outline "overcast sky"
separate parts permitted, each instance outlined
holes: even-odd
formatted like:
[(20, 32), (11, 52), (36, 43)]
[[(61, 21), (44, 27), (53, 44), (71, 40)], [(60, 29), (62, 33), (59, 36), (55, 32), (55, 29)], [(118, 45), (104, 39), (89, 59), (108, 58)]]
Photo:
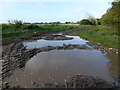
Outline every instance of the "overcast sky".
[(96, 18), (100, 18), (106, 11), (107, 9), (111, 7), (110, 3), (108, 3), (114, 0), (0, 0), (0, 23), (5, 23), (9, 20), (7, 19), (14, 19), (21, 20), (27, 22), (46, 22), (61, 21), (59, 22), (71, 21), (75, 22), (87, 17), (88, 16), (90, 15)]

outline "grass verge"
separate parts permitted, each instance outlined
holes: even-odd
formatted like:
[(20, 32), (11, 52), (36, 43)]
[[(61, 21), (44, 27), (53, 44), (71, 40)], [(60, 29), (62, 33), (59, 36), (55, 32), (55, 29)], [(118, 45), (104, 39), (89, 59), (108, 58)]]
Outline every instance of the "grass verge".
[(81, 38), (83, 38), (92, 42), (95, 42), (100, 43), (105, 46), (115, 48), (120, 48), (119, 43), (118, 45), (119, 41), (118, 40), (119, 34), (117, 29), (114, 29), (110, 27), (106, 26), (95, 26), (93, 29), (85, 31), (79, 32), (77, 33), (79, 34)]
[(87, 27), (83, 25), (78, 26), (74, 25), (45, 25), (41, 26), (35, 25), (27, 25), (29, 26), (25, 25), (20, 27), (21, 28), (16, 28), (15, 25), (6, 25), (8, 26), (4, 26), (2, 30), (2, 35), (3, 39), (2, 37), (2, 42), (9, 42), (15, 39), (19, 38), (23, 38), (28, 37), (34, 34), (35, 33), (41, 32), (45, 32), (60, 31), (65, 30), (78, 29), (83, 27)]

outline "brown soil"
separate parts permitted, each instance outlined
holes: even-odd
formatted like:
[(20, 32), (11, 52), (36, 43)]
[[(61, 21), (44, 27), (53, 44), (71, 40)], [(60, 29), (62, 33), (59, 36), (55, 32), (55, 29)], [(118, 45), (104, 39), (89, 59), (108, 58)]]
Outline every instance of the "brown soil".
[[(77, 45), (70, 45), (72, 44), (66, 45), (64, 44), (63, 46), (59, 47), (54, 47), (50, 46), (39, 48), (35, 48), (31, 50), (27, 50), (26, 47), (23, 46), (22, 41), (27, 40), (36, 40), (40, 39), (44, 36), (46, 36), (45, 40), (68, 40), (73, 38), (66, 38), (63, 34), (63, 36), (58, 35), (54, 36), (52, 35), (51, 37), (51, 34), (58, 33), (62, 33), (66, 35), (77, 35), (78, 30), (79, 31), (81, 31), (77, 29), (75, 30), (61, 31), (46, 33), (38, 33), (31, 36), (27, 38), (16, 39), (16, 40), (7, 43), (3, 43), (2, 48), (2, 58), (3, 62), (2, 69), (2, 80), (6, 79), (4, 78), (9, 78), (9, 76), (13, 74), (11, 73), (18, 68), (23, 68), (28, 60), (35, 55), (40, 52), (53, 50), (56, 49), (60, 50), (61, 49), (75, 49), (73, 48), (80, 49), (92, 49), (85, 45), (81, 46)], [(85, 76), (81, 75), (80, 75), (73, 77), (73, 79), (67, 83), (66, 84), (62, 84), (58, 85), (59, 88), (60, 87), (65, 86), (63, 87), (82, 88), (87, 87), (85, 88), (93, 87), (97, 88), (97, 87), (101, 88), (110, 87), (112, 86), (107, 83), (108, 82), (101, 80), (103, 79), (98, 79), (94, 77)], [(88, 44), (96, 49), (100, 50), (104, 52), (118, 52), (118, 50), (116, 49), (112, 49), (104, 47), (96, 43), (88, 43)], [(3, 87), (6, 88), (10, 88), (9, 83), (3, 83)], [(46, 87), (51, 87), (55, 86), (56, 87), (57, 85), (51, 84), (46, 84)], [(85, 30), (90, 29), (90, 27), (86, 28), (82, 28), (81, 30)]]

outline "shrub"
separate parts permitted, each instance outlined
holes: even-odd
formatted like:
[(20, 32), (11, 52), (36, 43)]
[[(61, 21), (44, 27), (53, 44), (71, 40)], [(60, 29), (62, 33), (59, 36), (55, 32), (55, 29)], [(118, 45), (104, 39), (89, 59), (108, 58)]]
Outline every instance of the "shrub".
[(102, 16), (101, 21), (103, 25), (115, 26), (119, 24), (120, 24), (120, 11), (119, 13), (120, 7), (120, 1), (118, 0), (116, 0), (111, 3), (112, 5), (112, 7), (108, 9), (106, 13)]
[(7, 29), (9, 26), (5, 24), (2, 24), (2, 30)]
[(21, 27), (23, 24), (24, 23), (20, 20), (11, 20), (9, 19), (8, 21), (10, 25), (16, 28), (21, 28)]
[(28, 26), (27, 29), (38, 29), (40, 27), (38, 25), (32, 24)]
[(88, 19), (84, 19), (80, 21), (80, 24), (83, 25), (93, 25), (92, 22), (91, 23)]

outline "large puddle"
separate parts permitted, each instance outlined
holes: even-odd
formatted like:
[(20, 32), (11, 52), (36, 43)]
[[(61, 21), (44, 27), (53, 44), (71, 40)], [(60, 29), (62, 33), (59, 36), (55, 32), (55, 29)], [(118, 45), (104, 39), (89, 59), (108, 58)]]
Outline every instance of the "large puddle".
[(26, 42), (22, 43), (26, 46), (27, 46), (27, 49), (32, 49), (36, 47), (37, 48), (39, 48), (47, 46), (63, 46), (63, 44), (67, 44), (65, 45), (72, 44), (82, 44), (80, 45), (85, 44), (87, 44), (85, 43), (89, 41), (83, 39), (78, 36), (70, 36), (66, 35), (66, 37), (70, 37), (74, 39), (70, 40), (47, 40), (41, 39), (36, 41), (30, 42)]
[[(6, 79), (4, 80), (7, 82), (11, 82), (9, 83), (13, 86), (21, 85), (19, 86), (26, 87), (30, 87), (34, 88), (36, 87), (31, 84), (32, 81), (35, 81), (39, 83), (62, 83), (67, 81), (73, 76), (78, 74), (85, 75), (93, 76), (97, 76), (105, 80), (110, 81), (114, 81), (113, 77), (117, 77), (118, 75), (118, 56), (115, 54), (102, 53), (101, 51), (95, 50), (88, 50), (80, 49), (82, 50), (74, 49), (72, 50), (53, 50), (46, 52), (41, 52), (36, 55), (29, 60), (26, 64), (26, 66), (22, 69), (21, 69), (14, 71), (13, 75)], [(63, 45), (63, 43), (68, 44), (84, 44), (88, 41), (86, 41), (82, 39), (77, 36), (73, 36), (71, 37), (76, 37), (72, 40), (54, 41), (44, 40), (40, 40), (32, 42), (24, 43), (27, 47), (29, 49), (36, 47), (40, 47), (45, 46), (52, 45), (54, 46)]]

